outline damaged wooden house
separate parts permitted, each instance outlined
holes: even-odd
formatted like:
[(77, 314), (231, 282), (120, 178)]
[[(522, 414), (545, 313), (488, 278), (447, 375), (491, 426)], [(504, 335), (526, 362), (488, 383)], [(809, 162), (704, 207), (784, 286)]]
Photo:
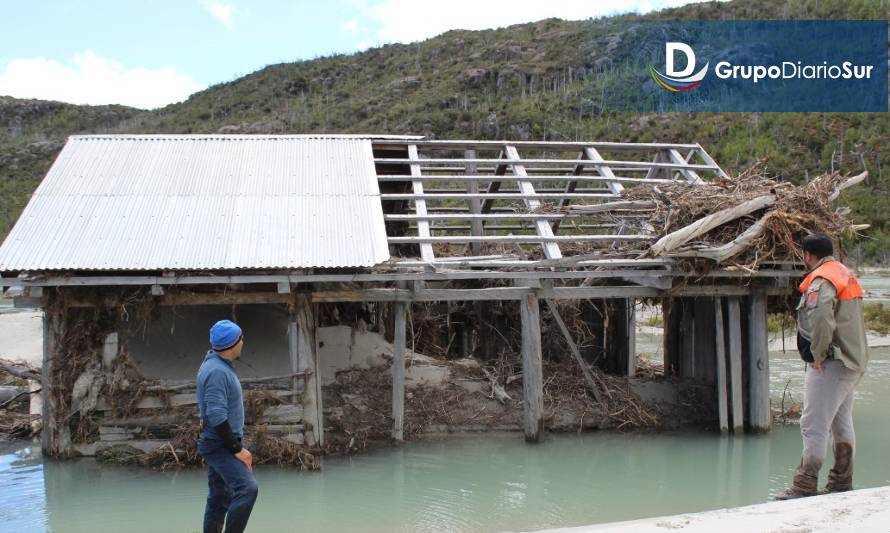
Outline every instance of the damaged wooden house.
[[(763, 214), (781, 203), (782, 191), (771, 186), (702, 213), (666, 199), (722, 184), (724, 192), (739, 189), (700, 145), (591, 142), (444, 141), (402, 136), (328, 135), (93, 135), (71, 137), (0, 249), (0, 285), (17, 295), (16, 305), (44, 308), (44, 451), (51, 456), (92, 455), (122, 442), (149, 453), (184, 437), (182, 421), (195, 419), (194, 374), (207, 347), (207, 328), (219, 318), (234, 318), (245, 330), (246, 350), (238, 369), (246, 388), (267, 402), (252, 420), (269, 434), (308, 450), (324, 450), (326, 423), (322, 389), (328, 378), (361, 354), (344, 354), (344, 343), (320, 338), (319, 327), (342, 322), (346, 337), (356, 322), (378, 322), (392, 344), (390, 432), (396, 442), (405, 438), (405, 358), (418, 337), (406, 315), (414, 308), (442, 301), (451, 312), (442, 324), (440, 357), (490, 357), (497, 342), (514, 342), (521, 357), (522, 429), (528, 441), (540, 440), (544, 429), (543, 371), (542, 316), (546, 316), (594, 397), (598, 391), (590, 363), (617, 375), (635, 374), (634, 308), (638, 300), (662, 302), (666, 311), (665, 374), (711, 383), (722, 429), (765, 431), (770, 427), (767, 301), (794, 293), (789, 280), (800, 274), (788, 252), (759, 255), (756, 268), (731, 264), (731, 259), (773, 227)], [(576, 329), (561, 316), (564, 302), (576, 304), (593, 342), (579, 342)], [(702, 237), (727, 224), (746, 224), (741, 238), (715, 246)], [(515, 334), (498, 329), (490, 309), (506, 303), (515, 311)], [(693, 217), (693, 226), (674, 231), (682, 217)]]

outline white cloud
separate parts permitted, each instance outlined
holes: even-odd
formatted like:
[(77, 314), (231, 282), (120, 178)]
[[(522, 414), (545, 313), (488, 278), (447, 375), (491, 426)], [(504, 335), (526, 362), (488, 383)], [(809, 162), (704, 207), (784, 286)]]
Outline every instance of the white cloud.
[(183, 100), (193, 93), (206, 88), (186, 74), (179, 71), (173, 66), (165, 66), (157, 69), (137, 68), (127, 68), (119, 62), (98, 56), (90, 50), (74, 55), (68, 64), (44, 58), (20, 58), (9, 61), (0, 73), (0, 94), (21, 98), (31, 98), (62, 101), (71, 103), (96, 105), (107, 104), (119, 104), (146, 109), (152, 109)]
[(500, 27), (555, 17), (570, 20), (575, 20), (626, 12), (643, 12), (696, 2), (704, 0), (599, 0), (553, 0), (542, 2), (538, 0), (450, 0), (446, 2), (419, 2), (415, 0), (384, 0), (369, 6), (360, 0), (356, 0), (369, 16), (381, 24), (377, 36), (381, 42), (412, 42), (428, 38), (453, 29), (477, 30)]
[(360, 30), (357, 20), (353, 19), (342, 23), (340, 28), (352, 34), (357, 34)]
[(219, 20), (230, 30), (234, 29), (234, 25), (233, 18), (236, 8), (233, 4), (226, 2), (214, 1), (205, 2), (205, 7), (213, 17)]

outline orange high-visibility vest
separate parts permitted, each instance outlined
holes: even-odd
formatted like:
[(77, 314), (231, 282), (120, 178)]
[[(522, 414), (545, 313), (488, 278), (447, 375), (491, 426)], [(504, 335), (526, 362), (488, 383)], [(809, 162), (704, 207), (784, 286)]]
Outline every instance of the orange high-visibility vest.
[(857, 298), (862, 298), (864, 294), (860, 284), (854, 274), (843, 264), (835, 260), (825, 262), (806, 276), (799, 288), (801, 292), (805, 293), (814, 279), (819, 278), (825, 279), (832, 283), (836, 290), (838, 300), (842, 301)]

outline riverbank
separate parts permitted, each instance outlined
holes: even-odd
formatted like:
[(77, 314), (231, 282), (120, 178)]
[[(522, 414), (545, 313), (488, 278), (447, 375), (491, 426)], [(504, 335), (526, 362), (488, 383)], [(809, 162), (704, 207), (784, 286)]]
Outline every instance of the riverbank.
[(587, 526), (542, 530), (538, 533), (636, 533), (642, 531), (679, 531), (687, 533), (747, 533), (752, 531), (785, 533), (802, 532), (810, 533), (873, 532), (886, 532), (890, 523), (890, 487), (879, 487), (788, 501), (776, 502), (726, 509)]

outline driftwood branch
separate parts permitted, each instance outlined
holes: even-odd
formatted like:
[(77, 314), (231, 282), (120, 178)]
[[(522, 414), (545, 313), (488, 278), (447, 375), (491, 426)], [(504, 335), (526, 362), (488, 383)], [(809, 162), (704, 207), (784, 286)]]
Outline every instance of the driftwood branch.
[(730, 208), (719, 211), (696, 221), (659, 239), (650, 249), (653, 255), (664, 255), (683, 245), (690, 240), (705, 234), (715, 228), (728, 222), (750, 214), (773, 204), (776, 200), (776, 196), (771, 194), (758, 197)]
[(4, 409), (16, 401), (25, 396), (30, 396), (31, 394), (40, 393), (43, 389), (39, 388), (31, 391), (24, 391), (17, 394), (8, 400), (7, 400), (0, 404), (0, 409)]
[(512, 398), (506, 391), (503, 386), (499, 384), (496, 376), (483, 367), (482, 370), (485, 375), (490, 381), (494, 398), (503, 405), (508, 405), (508, 402), (512, 403)]
[(589, 213), (622, 210), (652, 210), (657, 207), (656, 202), (635, 200), (630, 200), (626, 201), (619, 201), (590, 205), (574, 205), (569, 209), (572, 211)]
[(755, 240), (761, 236), (771, 215), (767, 214), (742, 233), (734, 240), (721, 246), (701, 249), (678, 252), (672, 255), (687, 257), (698, 257), (710, 259), (720, 263), (736, 255), (751, 246)]
[(40, 371), (33, 368), (27, 365), (12, 363), (12, 362), (0, 359), (0, 370), (1, 370), (19, 378), (33, 380), (42, 383), (42, 377)]
[(858, 184), (865, 180), (868, 176), (868, 172), (866, 171), (861, 173), (846, 180), (837, 186), (829, 196), (829, 201), (834, 201), (840, 196), (841, 192), (848, 188)]
[(560, 314), (556, 305), (552, 300), (547, 299), (546, 302), (554, 319), (566, 340), (574, 359), (581, 369), (584, 378), (593, 395), (596, 401), (601, 401), (601, 393), (586, 362), (582, 358), (581, 354)]

